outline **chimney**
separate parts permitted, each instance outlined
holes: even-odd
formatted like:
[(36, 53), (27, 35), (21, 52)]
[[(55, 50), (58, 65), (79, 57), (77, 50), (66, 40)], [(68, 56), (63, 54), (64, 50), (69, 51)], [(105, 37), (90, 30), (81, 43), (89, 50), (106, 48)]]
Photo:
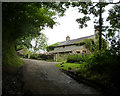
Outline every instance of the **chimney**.
[(68, 35), (66, 38), (66, 41), (69, 41), (70, 39), (70, 37)]

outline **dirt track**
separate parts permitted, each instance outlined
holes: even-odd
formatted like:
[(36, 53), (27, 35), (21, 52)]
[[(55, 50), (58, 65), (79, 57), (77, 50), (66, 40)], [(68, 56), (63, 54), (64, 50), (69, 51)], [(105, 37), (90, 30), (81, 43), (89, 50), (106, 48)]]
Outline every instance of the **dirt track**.
[(25, 84), (24, 88), (26, 93), (28, 94), (27, 92), (29, 92), (29, 94), (101, 94), (101, 93), (96, 90), (95, 89), (90, 87), (86, 85), (81, 83), (82, 84), (80, 84), (74, 80), (73, 79), (62, 72), (56, 67), (57, 62), (49, 62), (36, 60), (28, 59), (23, 59), (24, 67), (23, 65), (24, 80)]

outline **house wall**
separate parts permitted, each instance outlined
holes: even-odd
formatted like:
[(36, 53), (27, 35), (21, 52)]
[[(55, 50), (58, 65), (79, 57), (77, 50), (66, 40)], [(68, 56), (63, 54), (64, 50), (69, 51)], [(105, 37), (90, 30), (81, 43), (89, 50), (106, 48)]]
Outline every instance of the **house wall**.
[[(71, 52), (58, 53), (54, 54), (54, 61), (63, 61), (67, 60), (67, 56), (70, 54), (79, 54), (77, 52), (83, 53), (83, 51), (86, 51), (86, 53), (89, 52), (87, 49), (82, 46), (78, 49), (76, 50), (75, 50), (70, 53)], [(69, 47), (73, 47), (71, 46), (66, 46)]]
[(88, 51), (88, 50), (82, 46), (81, 45), (80, 49), (79, 49), (72, 51), (73, 54), (77, 54), (77, 52), (83, 53), (83, 51), (89, 52)]
[[(83, 47), (85, 46), (77, 46), (75, 42), (74, 45), (70, 45), (66, 46), (66, 45), (59, 47), (54, 48), (53, 53), (55, 53), (57, 54), (54, 54), (54, 60), (57, 61), (61, 61), (66, 60), (67, 56), (68, 55), (71, 53), (64, 53), (67, 51), (72, 51), (71, 54), (77, 54), (85, 52), (86, 53), (91, 53), (85, 48)], [(96, 41), (95, 36), (92, 36), (85, 39), (94, 39), (95, 42), (95, 39)], [(63, 53), (59, 53), (60, 52), (65, 52)], [(57, 53), (55, 52), (59, 52)]]
[(58, 61), (58, 62), (67, 60), (67, 56), (71, 53), (61, 53), (63, 54), (59, 53), (55, 53), (57, 54), (54, 54), (54, 61)]

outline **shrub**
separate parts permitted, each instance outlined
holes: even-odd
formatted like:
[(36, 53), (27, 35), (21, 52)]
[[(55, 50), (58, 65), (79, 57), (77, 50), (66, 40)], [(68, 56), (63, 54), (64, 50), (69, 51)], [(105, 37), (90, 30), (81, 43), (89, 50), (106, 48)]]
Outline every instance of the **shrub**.
[(98, 70), (96, 71), (102, 70), (100, 71), (104, 70), (108, 70), (110, 68), (115, 66), (115, 64), (120, 63), (118, 61), (120, 60), (117, 60), (117, 56), (111, 54), (109, 50), (103, 50), (101, 51), (97, 51), (96, 53), (92, 54), (92, 55), (88, 61), (88, 62), (91, 66), (93, 69), (94, 70)]
[(30, 57), (30, 59), (37, 59), (38, 57), (38, 55), (36, 54), (31, 54)]
[(68, 62), (72, 63), (77, 61), (77, 55), (73, 54), (72, 55), (68, 55), (67, 59), (67, 63)]
[(95, 53), (91, 56), (91, 58), (88, 62), (90, 66), (90, 70), (96, 73), (97, 72), (99, 74), (103, 74), (104, 72), (104, 76), (107, 76), (105, 80), (108, 82), (109, 80), (109, 84), (115, 84), (113, 85), (111, 86), (118, 86), (119, 88), (120, 84), (120, 82), (119, 84), (120, 79), (118, 75), (119, 73), (120, 75), (120, 71), (119, 67), (120, 69), (120, 63), (119, 65), (120, 59), (120, 55), (116, 55), (114, 54), (113, 56), (109, 50), (101, 50), (103, 51), (99, 51)]
[(53, 55), (49, 54), (31, 54), (30, 58), (32, 59), (43, 60), (53, 60)]
[(72, 55), (68, 55), (67, 60), (67, 62), (74, 63), (75, 62), (80, 63), (87, 62), (89, 59), (90, 58), (90, 54), (78, 54), (80, 55), (76, 54), (70, 54)]

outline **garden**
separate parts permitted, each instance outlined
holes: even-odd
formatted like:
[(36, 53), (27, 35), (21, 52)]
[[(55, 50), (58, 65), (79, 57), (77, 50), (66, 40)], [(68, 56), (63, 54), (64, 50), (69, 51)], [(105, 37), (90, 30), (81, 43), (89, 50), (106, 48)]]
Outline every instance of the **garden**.
[[(119, 71), (120, 66), (119, 61), (120, 63), (119, 57), (120, 59), (120, 55), (114, 54), (111, 53), (111, 51), (106, 49), (106, 50), (97, 51), (92, 54), (83, 54), (85, 55), (79, 54), (80, 55), (76, 54), (70, 55), (67, 57), (67, 61), (62, 62), (56, 65), (58, 67), (64, 72), (70, 74), (72, 74), (72, 77), (77, 78), (78, 82), (79, 81), (82, 79), (86, 81), (85, 83), (87, 82), (92, 83), (89, 85), (96, 84), (96, 86), (102, 90), (111, 94), (110, 92), (115, 93), (119, 92), (120, 82), (119, 84), (120, 79), (119, 79), (120, 69)], [(80, 79), (80, 80), (78, 79), (79, 77)]]

